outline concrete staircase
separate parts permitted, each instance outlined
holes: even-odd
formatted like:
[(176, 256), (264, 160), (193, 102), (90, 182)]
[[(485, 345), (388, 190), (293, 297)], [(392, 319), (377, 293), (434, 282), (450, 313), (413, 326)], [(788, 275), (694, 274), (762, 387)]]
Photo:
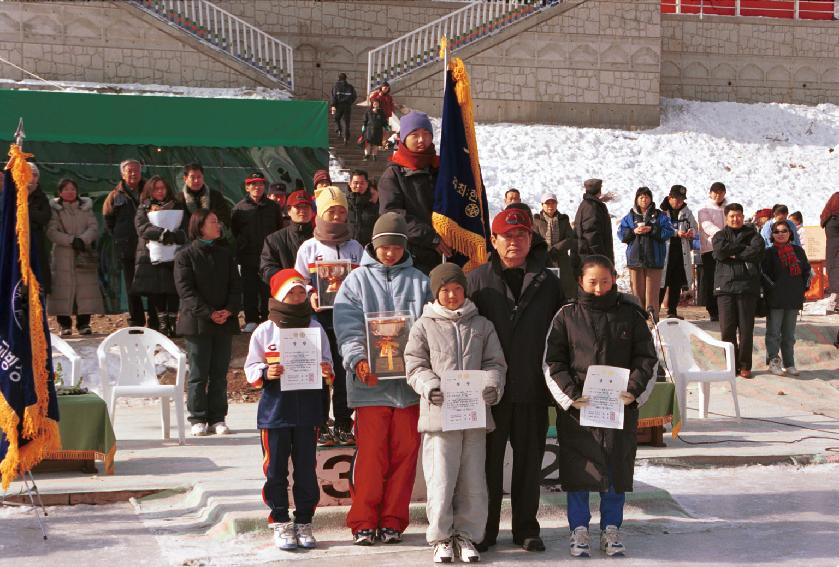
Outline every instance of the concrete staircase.
[(370, 180), (378, 179), (384, 171), (388, 164), (388, 159), (392, 152), (380, 150), (376, 161), (363, 161), (363, 147), (354, 143), (360, 135), (360, 127), (365, 109), (357, 107), (353, 111), (353, 121), (351, 127), (350, 141), (345, 146), (342, 138), (337, 134), (335, 124), (331, 117), (329, 124), (329, 153), (340, 165), (341, 170), (348, 172), (354, 169), (361, 169), (367, 171)]

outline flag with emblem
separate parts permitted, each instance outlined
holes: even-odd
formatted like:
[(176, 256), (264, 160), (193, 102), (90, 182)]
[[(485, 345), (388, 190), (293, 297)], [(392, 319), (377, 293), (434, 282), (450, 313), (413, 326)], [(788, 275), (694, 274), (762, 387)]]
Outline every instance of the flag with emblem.
[(0, 227), (0, 297), (4, 303), (0, 311), (0, 474), (3, 491), (16, 478), (38, 464), (46, 451), (61, 449), (58, 423), (58, 407), (54, 385), (49, 334), (41, 290), (34, 271), (43, 260), (30, 254), (40, 247), (31, 245), (30, 239), (27, 189), (32, 173), (26, 159), (29, 155), (22, 152), (19, 145), (13, 144), (9, 153), (11, 158), (4, 170)]
[[(454, 57), (447, 65), (440, 142), (440, 165), (434, 193), (432, 224), (437, 233), (456, 253), (452, 260), (468, 271), (486, 262), (488, 257), (489, 222), (485, 189), (482, 182), (475, 131), (469, 78), (462, 60)], [(444, 42), (442, 49), (447, 49)]]

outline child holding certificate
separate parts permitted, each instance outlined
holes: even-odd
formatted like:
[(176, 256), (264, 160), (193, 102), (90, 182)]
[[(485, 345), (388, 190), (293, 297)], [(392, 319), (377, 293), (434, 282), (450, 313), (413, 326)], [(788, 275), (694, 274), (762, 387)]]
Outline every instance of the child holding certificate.
[[(619, 530), (622, 524), (625, 492), (632, 492), (638, 415), (637, 397), (641, 395), (652, 376), (657, 357), (645, 313), (635, 300), (617, 291), (615, 270), (611, 261), (604, 256), (594, 255), (583, 259), (577, 299), (562, 307), (553, 320), (546, 344), (544, 367), (548, 388), (563, 411), (558, 411), (558, 433), (561, 488), (567, 493), (571, 556), (589, 557), (590, 490), (600, 492), (600, 548), (609, 556), (624, 555), (624, 549)], [(590, 402), (582, 394), (587, 372), (593, 364), (629, 369), (628, 390), (621, 392), (617, 403), (624, 403), (623, 429), (580, 426), (580, 410)]]
[[(319, 323), (313, 320), (304, 278), (294, 269), (285, 269), (274, 274), (270, 281), (269, 319), (258, 326), (252, 334), (245, 364), (245, 372), (248, 382), (263, 389), (258, 408), (257, 425), (260, 430), (266, 479), (262, 492), (264, 501), (271, 511), (267, 519), (274, 532), (274, 542), (279, 549), (314, 548), (317, 543), (312, 533), (312, 519), (320, 494), (316, 473), (316, 454), (318, 427), (323, 421), (321, 398), (323, 383), (314, 389), (283, 389), (284, 364), (291, 364), (281, 351), (282, 335), (281, 330), (313, 328), (318, 330), (320, 335), (320, 371), (327, 385), (332, 381), (332, 360), (326, 335)], [(294, 521), (290, 520), (288, 509), (288, 463), (290, 457), (293, 465), (294, 483), (292, 488), (295, 506)]]
[(334, 307), (335, 327), (347, 374), (347, 394), (349, 406), (355, 409), (356, 452), (351, 485), (352, 505), (346, 520), (356, 545), (373, 545), (377, 540), (389, 545), (401, 542), (401, 534), (409, 524), (409, 504), (415, 478), (419, 444), (417, 425), (419, 416), (418, 397), (403, 378), (381, 379), (371, 370), (370, 351), (381, 355), (383, 350), (395, 367), (403, 354), (397, 342), (383, 335), (379, 344), (368, 345), (367, 314), (379, 312), (404, 312), (415, 320), (421, 315), (423, 305), (432, 299), (427, 276), (415, 268), (408, 249), (408, 226), (403, 215), (392, 212), (383, 214), (375, 223), (371, 243), (365, 250), (360, 267), (350, 273), (340, 288)]
[(477, 562), (481, 557), (474, 544), (483, 539), (488, 509), (488, 496), (485, 471), (486, 433), (494, 428), (491, 412), (486, 412), (486, 427), (446, 431), (443, 424), (441, 378), (444, 371), (477, 370), (486, 372), (480, 402), (494, 406), (503, 394), (507, 367), (499, 339), (492, 323), (480, 315), (474, 303), (466, 298), (467, 280), (461, 268), (452, 262), (435, 267), (430, 273), (432, 290), (437, 301), (426, 305), (422, 316), (412, 328), (405, 355), (408, 373), (408, 382), (421, 397), (418, 429), (423, 435), (423, 467), (427, 488), (427, 514), (429, 525), (426, 534), (427, 541), (434, 548), (433, 557), (435, 563), (450, 563), (456, 555), (464, 562)]

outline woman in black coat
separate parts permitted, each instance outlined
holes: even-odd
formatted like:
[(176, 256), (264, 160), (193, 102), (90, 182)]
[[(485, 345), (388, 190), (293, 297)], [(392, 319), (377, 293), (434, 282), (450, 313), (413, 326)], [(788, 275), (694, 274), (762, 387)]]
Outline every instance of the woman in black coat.
[[(589, 556), (589, 491), (599, 491), (601, 499), (601, 547), (609, 555), (622, 555), (624, 551), (619, 532), (622, 521), (625, 492), (632, 492), (638, 415), (637, 400), (652, 377), (657, 358), (651, 334), (646, 322), (646, 315), (634, 299), (617, 292), (615, 268), (607, 257), (596, 255), (583, 259), (577, 300), (563, 306), (554, 318), (546, 344), (544, 363), (548, 387), (561, 409), (558, 413), (560, 479), (568, 500), (568, 515), (571, 534), (571, 555)], [(590, 365), (605, 365), (629, 369), (628, 389), (619, 395), (624, 407), (623, 430), (580, 426), (580, 410), (590, 402), (581, 394)]]
[(388, 119), (384, 111), (381, 109), (379, 100), (372, 100), (371, 107), (365, 114), (362, 128), (364, 143), (364, 161), (368, 160), (371, 154), (375, 162), (378, 149), (382, 142), (384, 129), (388, 126)]
[[(770, 241), (773, 245), (766, 250), (762, 263), (768, 310), (765, 341), (770, 372), (777, 375), (798, 375), (794, 360), (794, 349), (796, 324), (799, 311), (803, 308), (804, 296), (810, 280), (811, 270), (806, 254), (802, 247), (792, 244), (791, 229), (786, 221), (777, 221), (770, 228)], [(783, 361), (777, 357), (780, 349)]]
[[(140, 205), (135, 216), (135, 225), (138, 237), (132, 293), (145, 296), (160, 315), (161, 331), (171, 338), (175, 335), (175, 322), (178, 309), (178, 297), (174, 282), (174, 256), (180, 246), (186, 244), (189, 217), (182, 202), (176, 199), (173, 190), (162, 177), (155, 175), (146, 183), (140, 197)], [(171, 217), (177, 228), (169, 230), (158, 225), (163, 223), (158, 212), (169, 211), (166, 215)]]
[(185, 338), (189, 363), (188, 408), (193, 435), (202, 436), (212, 432), (219, 434), (230, 433), (225, 421), (227, 411), (227, 372), (231, 356), (232, 335), (239, 332), (238, 313), (241, 306), (241, 288), (235, 260), (229, 247), (215, 243), (221, 236), (221, 224), (216, 214), (206, 209), (198, 209), (191, 216), (187, 233), (193, 243), (176, 253), (174, 274), (175, 284), (181, 302), (176, 331)]

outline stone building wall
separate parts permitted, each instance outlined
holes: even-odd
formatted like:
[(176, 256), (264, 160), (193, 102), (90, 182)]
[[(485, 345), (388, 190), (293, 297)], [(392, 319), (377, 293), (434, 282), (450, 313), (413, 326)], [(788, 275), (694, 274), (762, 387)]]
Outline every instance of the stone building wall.
[(839, 101), (839, 21), (800, 21), (760, 18), (705, 17), (664, 15), (662, 19), (662, 49), (661, 88), (662, 96), (711, 101), (764, 102), (780, 102), (810, 104)]

